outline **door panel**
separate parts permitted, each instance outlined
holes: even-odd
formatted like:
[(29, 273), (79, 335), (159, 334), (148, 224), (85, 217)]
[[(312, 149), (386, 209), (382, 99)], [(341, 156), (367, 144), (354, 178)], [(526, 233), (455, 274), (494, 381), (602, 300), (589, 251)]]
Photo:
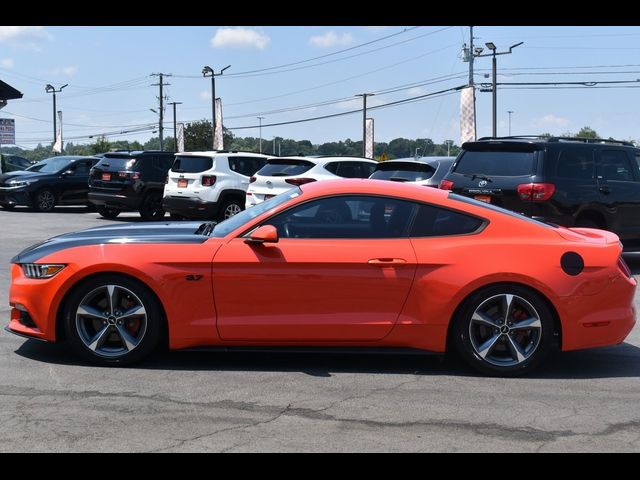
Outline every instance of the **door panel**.
[(334, 341), (371, 341), (381, 339), (391, 331), (405, 302), (413, 280), (416, 268), (415, 254), (408, 238), (388, 239), (317, 239), (281, 238), (278, 243), (259, 245), (245, 243), (243, 238), (237, 238), (221, 247), (214, 259), (213, 272), (214, 297), (218, 314), (218, 333), (226, 340), (313, 342)]

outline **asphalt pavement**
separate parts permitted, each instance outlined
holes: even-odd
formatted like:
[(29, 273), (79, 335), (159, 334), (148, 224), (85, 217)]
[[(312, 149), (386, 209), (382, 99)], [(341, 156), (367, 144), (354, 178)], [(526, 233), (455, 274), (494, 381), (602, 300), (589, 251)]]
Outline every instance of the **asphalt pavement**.
[[(530, 377), (511, 379), (481, 377), (456, 360), (442, 362), (433, 357), (370, 355), (178, 352), (159, 353), (140, 364), (126, 368), (100, 368), (81, 363), (64, 345), (52, 345), (0, 332), (0, 452), (202, 452), (272, 452), (287, 451), (358, 452), (362, 451), (427, 452), (640, 451), (640, 327), (635, 328), (622, 346), (556, 354)], [(8, 322), (9, 259), (20, 250), (53, 235), (112, 222), (85, 208), (60, 208), (50, 215), (18, 209), (0, 212), (0, 317)], [(640, 273), (640, 257), (627, 259), (637, 279)], [(139, 221), (137, 214), (124, 214), (118, 221)], [(639, 294), (635, 307), (640, 310)]]

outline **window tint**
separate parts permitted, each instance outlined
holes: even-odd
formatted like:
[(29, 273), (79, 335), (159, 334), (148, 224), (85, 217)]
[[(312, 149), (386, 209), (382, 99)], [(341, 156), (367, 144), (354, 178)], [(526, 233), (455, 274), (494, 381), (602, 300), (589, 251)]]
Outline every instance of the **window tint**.
[(293, 159), (274, 159), (267, 162), (265, 166), (260, 169), (257, 173), (258, 175), (267, 176), (288, 176), (299, 175), (311, 169), (315, 164), (309, 161)]
[(98, 162), (96, 166), (108, 171), (118, 171), (139, 169), (141, 163), (138, 159), (127, 156), (120, 156), (122, 157), (115, 156), (113, 157), (104, 155), (106, 156)]
[(483, 222), (481, 219), (458, 212), (430, 205), (420, 205), (411, 233), (412, 237), (444, 236), (449, 235), (456, 235), (472, 233), (479, 229)]
[(266, 159), (254, 157), (242, 157), (236, 156), (234, 157), (229, 157), (229, 168), (235, 172), (249, 177), (253, 175), (261, 168), (265, 165)]
[(403, 238), (408, 236), (408, 229), (418, 204), (389, 197), (343, 196), (318, 199), (291, 209), (267, 220), (264, 224), (270, 224), (276, 227), (281, 238), (338, 238), (351, 239), (374, 238)]
[(166, 170), (170, 169), (174, 161), (175, 157), (172, 155), (161, 155), (160, 158), (161, 167), (163, 171)]
[(591, 150), (565, 149), (560, 152), (556, 167), (555, 176), (559, 177), (568, 178), (581, 179), (586, 180), (594, 178), (595, 163), (593, 159), (593, 155)]
[(75, 168), (74, 175), (88, 175), (91, 167), (91, 161), (81, 161), (75, 163)]
[(509, 151), (466, 151), (458, 160), (454, 172), (462, 174), (484, 174), (490, 176), (526, 176), (535, 174), (535, 152)]
[(636, 166), (639, 179), (640, 177), (640, 154), (636, 154), (635, 156)]
[(372, 168), (366, 168), (370, 165), (364, 162), (350, 161), (339, 161), (337, 162), (332, 162), (326, 165), (325, 164), (325, 169), (338, 176), (345, 178), (368, 178), (375, 165), (371, 165)]
[(625, 152), (621, 150), (602, 150), (600, 153), (600, 161), (598, 167), (598, 173), (604, 180), (623, 181), (633, 181), (633, 176), (628, 159)]
[(429, 179), (435, 172), (435, 167), (429, 164), (416, 162), (397, 162), (384, 162), (377, 165), (375, 171), (370, 178), (375, 179), (380, 179), (398, 181), (419, 181)]
[(206, 171), (212, 168), (213, 164), (213, 160), (211, 157), (201, 156), (183, 156), (177, 155), (171, 168), (172, 171), (178, 173), (198, 173)]

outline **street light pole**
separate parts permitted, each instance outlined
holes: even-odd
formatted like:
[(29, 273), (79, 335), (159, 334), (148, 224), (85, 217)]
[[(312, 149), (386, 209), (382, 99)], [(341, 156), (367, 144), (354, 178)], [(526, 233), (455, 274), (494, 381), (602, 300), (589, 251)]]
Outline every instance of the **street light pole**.
[(219, 76), (224, 74), (222, 73), (232, 65), (226, 65), (219, 73), (215, 73), (215, 71), (209, 66), (203, 67), (202, 72), (203, 76), (206, 77), (211, 76), (212, 102), (212, 127), (213, 131), (212, 140), (212, 148), (216, 147), (215, 146), (216, 116), (215, 113), (215, 103), (216, 99), (215, 90), (215, 77)]
[(173, 106), (173, 120), (174, 140), (174, 151), (176, 152), (178, 151), (177, 146), (177, 131), (176, 110), (176, 105), (181, 104), (183, 103), (181, 102), (171, 102), (168, 104)]
[(375, 95), (374, 93), (363, 93), (361, 94), (356, 94), (355, 97), (362, 97), (363, 101), (363, 134), (362, 141), (363, 139), (362, 156), (365, 157), (366, 155), (366, 121), (367, 97)]
[(261, 131), (262, 127), (262, 121), (265, 117), (260, 116), (256, 117), (259, 119), (259, 152), (262, 153), (262, 135)]
[(515, 112), (511, 110), (508, 110), (507, 112), (509, 116), (509, 136), (511, 136), (511, 115)]
[(47, 84), (45, 88), (45, 92), (53, 94), (53, 143), (57, 142), (56, 141), (57, 131), (57, 121), (56, 117), (57, 113), (56, 104), (56, 93), (60, 93), (68, 84), (62, 85), (57, 91), (51, 84)]
[(485, 44), (488, 49), (491, 50), (491, 53), (483, 54), (478, 53), (475, 57), (481, 57), (492, 56), (492, 136), (497, 138), (497, 59), (497, 55), (511, 54), (513, 49), (518, 46), (523, 44), (525, 42), (520, 42), (509, 47), (509, 51), (497, 52), (497, 46), (492, 42), (486, 42)]

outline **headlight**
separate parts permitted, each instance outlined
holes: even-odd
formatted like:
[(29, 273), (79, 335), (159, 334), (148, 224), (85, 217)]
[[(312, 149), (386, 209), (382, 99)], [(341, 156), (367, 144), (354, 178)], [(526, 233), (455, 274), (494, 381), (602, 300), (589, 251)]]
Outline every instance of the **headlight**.
[(8, 182), (9, 185), (13, 187), (19, 188), (20, 187), (25, 187), (29, 185), (33, 181), (14, 181), (12, 182)]
[(26, 263), (24, 264), (20, 264), (24, 273), (27, 278), (40, 279), (50, 278), (54, 276), (62, 270), (66, 266), (62, 264), (40, 264)]

